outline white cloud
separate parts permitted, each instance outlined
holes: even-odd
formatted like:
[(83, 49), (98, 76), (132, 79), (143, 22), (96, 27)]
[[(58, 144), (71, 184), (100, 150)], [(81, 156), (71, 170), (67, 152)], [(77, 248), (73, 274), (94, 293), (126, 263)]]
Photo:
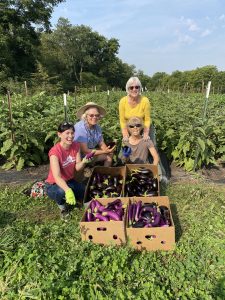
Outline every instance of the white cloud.
[(193, 19), (181, 17), (180, 20), (182, 24), (186, 26), (188, 31), (193, 31), (191, 32), (199, 31), (200, 29), (197, 24)]
[(212, 30), (207, 29), (205, 30), (201, 33), (201, 37), (205, 37), (211, 34), (212, 32)]
[(223, 21), (224, 19), (225, 21), (225, 15), (223, 13), (219, 18), (219, 20)]

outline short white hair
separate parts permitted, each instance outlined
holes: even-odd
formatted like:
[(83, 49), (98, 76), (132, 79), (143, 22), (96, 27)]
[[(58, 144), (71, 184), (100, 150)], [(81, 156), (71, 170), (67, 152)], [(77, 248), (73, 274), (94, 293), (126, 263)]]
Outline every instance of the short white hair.
[(134, 83), (139, 86), (140, 86), (139, 93), (140, 94), (141, 94), (142, 86), (142, 85), (138, 77), (130, 77), (126, 84), (126, 91), (128, 95), (129, 93), (129, 87), (133, 85)]

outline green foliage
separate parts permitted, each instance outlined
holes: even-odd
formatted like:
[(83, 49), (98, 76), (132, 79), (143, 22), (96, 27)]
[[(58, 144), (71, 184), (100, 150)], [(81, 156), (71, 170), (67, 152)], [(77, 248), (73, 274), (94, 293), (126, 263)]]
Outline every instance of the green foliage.
[(30, 199), (21, 193), (23, 187), (19, 188), (0, 188), (0, 295), (1, 299), (147, 299), (163, 300), (186, 299), (223, 299), (224, 293), (224, 220), (225, 190), (220, 187), (205, 185), (200, 183), (195, 185), (172, 185), (168, 187), (167, 193), (171, 201), (171, 206), (176, 232), (176, 250), (167, 252), (160, 251), (154, 252), (137, 252), (128, 247), (119, 247), (95, 245), (90, 242), (81, 242), (79, 230), (79, 221), (83, 213), (83, 209), (74, 209), (71, 221), (64, 223), (59, 218), (59, 213), (55, 204), (50, 199), (40, 200)]
[[(178, 165), (182, 166), (189, 171), (193, 170), (195, 165), (198, 168), (212, 164), (216, 164), (216, 161), (223, 159), (225, 155), (225, 124), (223, 120), (225, 119), (224, 100), (224, 96), (213, 96), (209, 100), (207, 118), (203, 121), (203, 113), (204, 97), (194, 94), (187, 96), (183, 94), (158, 93), (147, 94), (152, 104), (152, 119), (156, 127), (157, 143), (158, 148), (165, 151), (169, 159), (174, 160)], [(39, 164), (46, 160), (49, 148), (56, 142), (56, 131), (59, 123), (63, 121), (64, 115), (63, 97), (47, 96), (44, 91), (31, 97), (24, 97), (21, 95), (12, 95), (13, 132), (16, 139), (12, 142), (10, 125), (8, 119), (8, 107), (6, 101), (2, 104), (3, 109), (0, 113), (2, 122), (0, 126), (0, 155), (5, 156), (7, 161), (4, 167), (8, 169), (17, 166), (17, 169), (27, 166)], [(124, 92), (110, 92), (109, 96), (104, 92), (91, 92), (79, 94), (72, 94), (68, 96), (68, 116), (69, 120), (75, 123), (77, 121), (75, 115), (77, 109), (86, 103), (92, 101), (97, 103), (107, 108), (107, 115), (100, 122), (105, 140), (108, 141), (116, 139), (120, 145), (122, 137), (119, 122), (118, 104), (121, 97), (124, 96)]]

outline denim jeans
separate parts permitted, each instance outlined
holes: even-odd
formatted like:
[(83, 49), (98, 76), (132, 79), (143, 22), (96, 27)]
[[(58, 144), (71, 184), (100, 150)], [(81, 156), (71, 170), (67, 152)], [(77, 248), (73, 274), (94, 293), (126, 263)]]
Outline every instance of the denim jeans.
[[(47, 194), (49, 198), (53, 199), (58, 205), (62, 205), (65, 204), (65, 193), (63, 189), (61, 188), (56, 184), (52, 184), (46, 183)], [(84, 201), (83, 200), (85, 189), (85, 185), (74, 180), (74, 179), (70, 179), (72, 180), (67, 181), (67, 184), (73, 191), (76, 199), (80, 201)]]

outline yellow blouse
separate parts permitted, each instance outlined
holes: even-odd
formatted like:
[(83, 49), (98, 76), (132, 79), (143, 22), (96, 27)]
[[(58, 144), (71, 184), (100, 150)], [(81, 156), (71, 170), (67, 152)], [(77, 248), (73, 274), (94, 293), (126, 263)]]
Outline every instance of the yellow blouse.
[(122, 129), (126, 127), (126, 124), (129, 118), (134, 117), (138, 117), (142, 119), (145, 127), (149, 128), (151, 123), (150, 115), (151, 107), (150, 102), (148, 98), (144, 96), (141, 96), (141, 100), (140, 101), (135, 107), (131, 107), (129, 103), (128, 102), (128, 97), (126, 96), (122, 98), (121, 99), (119, 103), (119, 109), (120, 125)]

